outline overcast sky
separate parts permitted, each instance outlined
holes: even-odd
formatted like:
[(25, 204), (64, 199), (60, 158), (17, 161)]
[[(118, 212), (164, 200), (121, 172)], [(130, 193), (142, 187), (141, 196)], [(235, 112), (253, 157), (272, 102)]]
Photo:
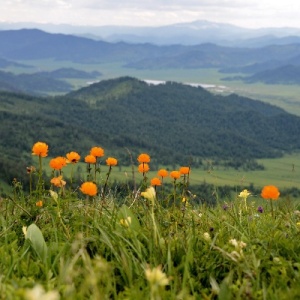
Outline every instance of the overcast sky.
[(254, 28), (267, 27), (296, 27), (300, 28), (300, 0), (1, 0), (0, 17), (0, 22), (30, 22), (95, 26), (110, 25), (151, 26), (155, 26), (194, 21), (197, 20), (205, 20), (216, 22), (227, 23), (244, 27)]

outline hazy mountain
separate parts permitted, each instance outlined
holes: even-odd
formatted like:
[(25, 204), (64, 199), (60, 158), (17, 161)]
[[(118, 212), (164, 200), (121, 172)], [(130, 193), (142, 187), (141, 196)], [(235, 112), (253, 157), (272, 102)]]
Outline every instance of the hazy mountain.
[(26, 92), (32, 94), (58, 93), (64, 93), (69, 92), (73, 88), (71, 85), (64, 81), (53, 78), (52, 77), (37, 73), (38, 74), (20, 74), (16, 75), (12, 73), (0, 71), (0, 90), (5, 91), (11, 91)]
[(252, 29), (244, 28), (224, 23), (211, 22), (203, 20), (196, 21), (187, 23), (178, 23), (165, 26), (142, 27), (124, 26), (74, 26), (66, 24), (61, 24), (57, 25), (53, 24), (25, 23), (0, 23), (0, 30), (18, 29), (27, 28), (31, 29), (36, 28), (52, 33), (60, 33), (84, 36), (99, 40), (104, 40), (110, 42), (143, 43), (149, 43), (161, 45), (173, 44), (194, 45), (202, 43), (215, 43), (220, 45), (233, 46), (261, 47), (272, 44), (283, 44), (290, 43), (293, 38), (288, 36), (300, 36), (300, 29), (296, 28), (270, 28)]
[(274, 45), (261, 48), (238, 48), (218, 46), (213, 44), (204, 44), (192, 46), (172, 45), (174, 46), (158, 46), (146, 44), (108, 43), (70, 35), (58, 34), (51, 34), (38, 30), (14, 30), (12, 31), (0, 31), (0, 39), (2, 43), (0, 51), (0, 57), (12, 60), (33, 60), (53, 58), (57, 60), (69, 60), (75, 62), (85, 63), (104, 62), (123, 62), (128, 67), (141, 69), (178, 68), (190, 68), (213, 67), (219, 68), (236, 67), (241, 67), (256, 63), (264, 63), (271, 60), (285, 61), (293, 59), (300, 55), (300, 44), (280, 45)]
[(300, 84), (300, 65), (297, 66), (293, 65), (286, 65), (275, 68), (269, 69), (252, 74), (254, 75), (248, 76), (236, 76), (223, 78), (223, 80), (241, 80), (247, 83), (262, 82), (266, 84)]

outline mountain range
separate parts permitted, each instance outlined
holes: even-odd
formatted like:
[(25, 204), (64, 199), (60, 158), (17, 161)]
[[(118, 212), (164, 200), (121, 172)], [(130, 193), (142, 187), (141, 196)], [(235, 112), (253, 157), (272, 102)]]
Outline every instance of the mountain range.
[(159, 45), (171, 45), (176, 44), (189, 45), (193, 45), (205, 43), (212, 43), (224, 46), (241, 47), (260, 47), (272, 44), (282, 44), (299, 43), (300, 29), (283, 27), (281, 28), (268, 28), (252, 29), (240, 27), (225, 23), (211, 22), (204, 20), (197, 20), (192, 22), (171, 24), (164, 26), (151, 26), (145, 27), (123, 26), (74, 26), (66, 24), (52, 24), (30, 23), (0, 23), (0, 30), (25, 29), (23, 28), (31, 29), (36, 28), (51, 33), (60, 33), (81, 36), (97, 40), (101, 40), (114, 43), (118, 42), (133, 43), (147, 43)]
[[(48, 33), (37, 29), (14, 30), (0, 31), (1, 46), (0, 51), (0, 66), (2, 70), (17, 68), (22, 69), (26, 73), (34, 74), (31, 78), (30, 89), (22, 85), (16, 86), (14, 78), (8, 82), (3, 82), (4, 74), (2, 74), (2, 81), (0, 85), (6, 89), (19, 90), (36, 93), (45, 93), (49, 92), (35, 75), (39, 74), (43, 79), (51, 74), (41, 74), (30, 65), (41, 60), (67, 61), (74, 65), (83, 64), (87, 65), (107, 63), (119, 63), (123, 69), (150, 70), (213, 68), (225, 73), (247, 73), (247, 78), (232, 76), (234, 77), (223, 76), (227, 80), (242, 80), (248, 83), (257, 81), (262, 82), (287, 84), (297, 84), (298, 80), (293, 77), (295, 73), (295, 67), (299, 66), (300, 48), (300, 43), (295, 42), (290, 44), (276, 45), (270, 45), (258, 48), (234, 47), (227, 47), (209, 43), (189, 46), (179, 45), (158, 46), (153, 44), (131, 44), (122, 42), (112, 43), (85, 38), (72, 35)], [(51, 92), (68, 92), (73, 88), (69, 82), (57, 82), (57, 89)], [(49, 84), (54, 80), (65, 79), (69, 76), (65, 73), (58, 78), (49, 78)], [(101, 72), (95, 70), (92, 75), (98, 81), (101, 77)], [(277, 78), (269, 81), (269, 74)], [(59, 70), (51, 70), (55, 72), (62, 72)], [(74, 74), (68, 78), (74, 78)], [(17, 73), (18, 76), (25, 75)], [(285, 72), (281, 73), (283, 68)], [(55, 83), (50, 85), (54, 87)]]

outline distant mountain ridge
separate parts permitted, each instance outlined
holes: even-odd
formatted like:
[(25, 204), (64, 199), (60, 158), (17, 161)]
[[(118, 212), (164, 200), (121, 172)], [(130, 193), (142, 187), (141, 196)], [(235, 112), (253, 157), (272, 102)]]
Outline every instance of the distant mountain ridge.
[(299, 42), (300, 28), (268, 28), (252, 29), (240, 27), (225, 23), (212, 22), (204, 20), (196, 20), (192, 22), (178, 23), (162, 26), (149, 26), (145, 27), (123, 26), (74, 26), (66, 24), (61, 24), (57, 25), (53, 24), (25, 23), (0, 23), (0, 30), (7, 30), (29, 28), (27, 29), (37, 28), (52, 33), (59, 33), (83, 36), (109, 42), (144, 43), (149, 43), (159, 45), (169, 45), (173, 44), (194, 45), (204, 43), (213, 43), (224, 46), (245, 47), (260, 47), (272, 44), (283, 44)]

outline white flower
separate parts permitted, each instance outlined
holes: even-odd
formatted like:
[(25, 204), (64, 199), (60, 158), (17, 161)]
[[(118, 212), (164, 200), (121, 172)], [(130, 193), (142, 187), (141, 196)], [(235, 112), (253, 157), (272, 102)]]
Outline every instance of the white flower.
[(147, 280), (149, 281), (150, 285), (159, 286), (165, 286), (169, 284), (169, 280), (166, 275), (166, 274), (161, 271), (161, 266), (158, 266), (158, 267), (151, 269), (148, 267), (145, 271), (145, 275)]
[(205, 240), (209, 242), (211, 241), (211, 237), (209, 233), (207, 232), (206, 231), (203, 235), (204, 240)]
[(25, 292), (25, 296), (24, 294), (26, 300), (59, 300), (60, 298), (60, 296), (58, 292), (57, 291), (53, 291), (45, 292), (44, 288), (40, 285), (37, 285), (31, 289), (27, 289)]

